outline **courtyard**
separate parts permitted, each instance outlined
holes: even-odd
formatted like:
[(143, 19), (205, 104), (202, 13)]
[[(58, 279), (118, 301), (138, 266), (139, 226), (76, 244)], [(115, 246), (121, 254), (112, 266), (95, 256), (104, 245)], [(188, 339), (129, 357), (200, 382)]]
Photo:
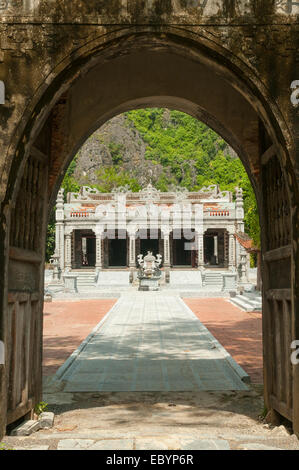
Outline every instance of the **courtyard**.
[[(184, 302), (194, 313), (233, 358), (247, 373), (253, 383), (261, 384), (263, 380), (262, 363), (262, 323), (261, 312), (246, 312), (231, 304), (228, 299), (220, 298), (185, 298)], [(43, 372), (44, 376), (50, 376), (56, 373), (67, 359), (80, 345), (103, 318), (117, 301), (117, 299), (92, 299), (94, 300), (56, 301), (44, 304), (44, 339)]]
[[(226, 298), (181, 298), (163, 291), (158, 293), (146, 292), (124, 293), (117, 299), (55, 300), (44, 305), (44, 350), (43, 363), (44, 385), (43, 399), (55, 414), (54, 427), (25, 437), (6, 436), (3, 443), (16, 449), (65, 450), (150, 450), (176, 450), (180, 449), (233, 450), (298, 449), (298, 441), (284, 426), (272, 427), (263, 421), (262, 349), (261, 342), (261, 312), (246, 312), (235, 306)], [(250, 376), (243, 382), (239, 374), (241, 370)], [(208, 361), (209, 367), (199, 366), (202, 360)], [(106, 380), (100, 379), (103, 372)]]

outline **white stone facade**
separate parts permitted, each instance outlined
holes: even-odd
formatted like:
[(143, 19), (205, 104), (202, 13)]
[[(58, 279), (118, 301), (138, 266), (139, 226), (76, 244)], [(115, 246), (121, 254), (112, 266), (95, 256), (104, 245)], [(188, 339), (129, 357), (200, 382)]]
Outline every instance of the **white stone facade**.
[(230, 191), (221, 192), (216, 184), (195, 192), (189, 192), (183, 188), (165, 193), (158, 191), (150, 184), (136, 194), (123, 187), (115, 189), (112, 193), (101, 193), (97, 190), (82, 186), (80, 193), (68, 193), (66, 204), (63, 199), (63, 189), (58, 192), (56, 211), (56, 251), (59, 256), (59, 264), (61, 271), (89, 268), (98, 271), (113, 267), (135, 269), (138, 254), (150, 251), (161, 254), (163, 258), (163, 268), (182, 266), (204, 270), (208, 268), (222, 268), (239, 273), (239, 279), (246, 283), (248, 267), (248, 255), (237, 239), (236, 234), (244, 232), (244, 215), (242, 190), (237, 188), (235, 202)]

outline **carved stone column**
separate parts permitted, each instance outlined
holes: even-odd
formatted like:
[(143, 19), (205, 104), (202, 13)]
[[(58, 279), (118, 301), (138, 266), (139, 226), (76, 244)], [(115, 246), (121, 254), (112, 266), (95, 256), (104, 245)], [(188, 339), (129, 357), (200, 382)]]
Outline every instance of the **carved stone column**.
[(57, 196), (56, 205), (56, 212), (55, 216), (56, 220), (55, 243), (55, 251), (59, 256), (59, 268), (63, 271), (65, 266), (64, 251), (64, 231), (65, 227), (64, 226), (64, 196), (63, 198), (64, 190), (60, 189)]
[(234, 270), (235, 270), (236, 266), (235, 247), (235, 238), (233, 233), (229, 233), (229, 269)]
[(129, 267), (131, 268), (136, 267), (136, 237), (135, 232), (133, 233), (129, 233)]
[(170, 267), (170, 244), (169, 235), (169, 231), (165, 231), (164, 233), (163, 231), (164, 238), (164, 267)]
[(97, 270), (103, 269), (102, 268), (102, 233), (96, 233), (96, 262), (95, 266)]
[(65, 237), (65, 266), (67, 270), (70, 270), (72, 266), (72, 238), (71, 234), (67, 234)]
[(63, 223), (59, 223), (59, 249), (60, 263), (60, 267), (61, 271), (64, 271), (65, 267), (65, 263), (64, 242), (64, 235), (65, 227)]
[(196, 249), (198, 252), (198, 268), (202, 270), (204, 267), (204, 235), (203, 231), (199, 230), (201, 231), (196, 231)]

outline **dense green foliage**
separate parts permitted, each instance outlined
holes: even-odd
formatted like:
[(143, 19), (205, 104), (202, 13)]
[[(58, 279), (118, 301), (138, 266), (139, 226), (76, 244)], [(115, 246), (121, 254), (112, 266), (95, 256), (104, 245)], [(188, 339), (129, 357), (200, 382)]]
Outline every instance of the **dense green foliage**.
[[(211, 184), (219, 184), (221, 190), (229, 190), (234, 192), (236, 186), (242, 187), (244, 194), (245, 222), (245, 230), (253, 239), (255, 244), (259, 246), (259, 222), (255, 197), (250, 181), (240, 160), (234, 155), (230, 155), (229, 148), (223, 139), (204, 124), (188, 115), (181, 112), (157, 108), (152, 108), (131, 111), (126, 113), (126, 125), (134, 127), (139, 133), (146, 144), (145, 158), (161, 168), (157, 179), (152, 179), (153, 184), (162, 191), (168, 191), (172, 185), (179, 185), (191, 191), (195, 191)], [(126, 185), (133, 191), (138, 191), (142, 184), (138, 177), (138, 171), (130, 173), (122, 168), (122, 145), (111, 142), (108, 147), (112, 158), (113, 166), (99, 168), (96, 173), (98, 180), (95, 187), (103, 192), (110, 192), (114, 187)], [(62, 185), (65, 190), (65, 194), (70, 191), (78, 191), (80, 186), (73, 176), (76, 165), (76, 157), (68, 169)], [(53, 253), (54, 234), (52, 225), (49, 229), (47, 256)]]
[[(191, 191), (195, 191), (211, 184), (219, 184), (221, 190), (228, 190), (234, 192), (236, 185), (244, 190), (245, 230), (251, 237), (256, 245), (259, 245), (260, 233), (257, 207), (254, 192), (244, 167), (239, 158), (229, 155), (228, 147), (223, 139), (204, 124), (188, 115), (177, 111), (170, 111), (162, 109), (143, 109), (126, 113), (128, 119), (140, 133), (147, 145), (146, 158), (153, 162), (162, 164), (165, 168), (165, 172), (154, 185), (159, 189), (165, 191), (169, 188), (169, 184), (175, 182)], [(166, 176), (167, 169), (171, 171), (172, 179)]]
[(142, 188), (138, 182), (137, 178), (125, 171), (120, 169), (118, 166), (111, 166), (102, 168), (96, 172), (98, 180), (98, 184), (92, 185), (102, 192), (110, 192), (116, 187), (127, 186), (130, 191), (135, 192), (139, 191)]

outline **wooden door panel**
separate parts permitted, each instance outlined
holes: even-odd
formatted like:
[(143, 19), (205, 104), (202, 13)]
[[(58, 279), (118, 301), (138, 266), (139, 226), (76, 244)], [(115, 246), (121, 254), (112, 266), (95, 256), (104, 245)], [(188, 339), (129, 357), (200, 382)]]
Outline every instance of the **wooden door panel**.
[(7, 385), (8, 389), (7, 412), (7, 424), (12, 423), (31, 411), (35, 404), (41, 400), (42, 380), (42, 338), (43, 282), (45, 239), (45, 221), (47, 210), (47, 175), (46, 156), (36, 151), (34, 156), (30, 156), (26, 164), (23, 177), (12, 215), (11, 225), (8, 276), (8, 300), (7, 357)]
[(267, 158), (263, 163), (262, 178), (264, 209), (265, 230), (263, 246), (263, 259), (264, 263), (263, 270), (263, 329), (265, 376), (265, 388), (267, 397), (268, 407), (275, 410), (283, 416), (292, 421), (293, 413), (293, 371), (290, 358), (291, 352), (290, 346), (292, 339), (292, 320), (293, 310), (292, 306), (291, 275), (292, 255), (290, 206), (283, 173), (278, 159), (274, 152), (266, 152)]

